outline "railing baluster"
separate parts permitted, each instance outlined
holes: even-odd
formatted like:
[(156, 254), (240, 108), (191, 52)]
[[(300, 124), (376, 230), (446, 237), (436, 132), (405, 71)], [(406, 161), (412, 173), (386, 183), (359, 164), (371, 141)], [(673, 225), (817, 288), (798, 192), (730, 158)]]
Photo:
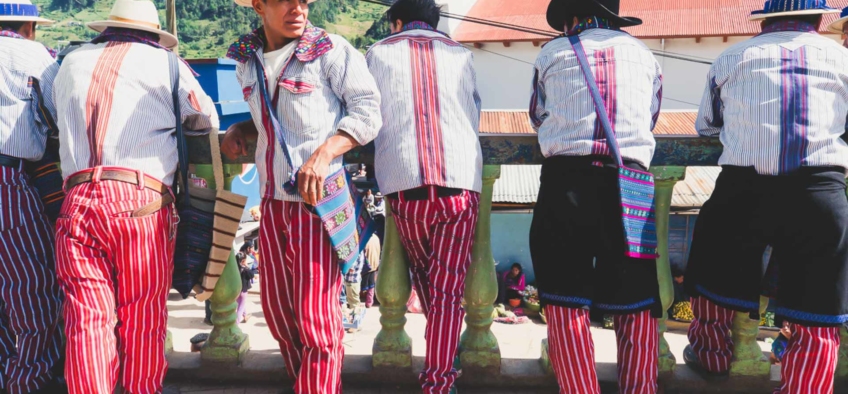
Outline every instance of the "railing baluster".
[(669, 232), (670, 212), (674, 187), (677, 182), (685, 179), (686, 167), (658, 166), (650, 170), (655, 176), (656, 192), (655, 196), (656, 206), (656, 221), (658, 241), (658, 247), (660, 256), (657, 260), (658, 279), (660, 288), (660, 295), (663, 307), (663, 316), (659, 321), (659, 349), (658, 370), (659, 374), (672, 374), (676, 365), (676, 359), (670, 351), (668, 343), (663, 336), (667, 330), (668, 309), (672, 306), (674, 299), (674, 293), (669, 260)]
[(235, 253), (231, 251), (227, 263), (210, 299), (211, 303), (213, 329), (207, 341), (201, 350), (201, 360), (205, 362), (231, 364), (239, 364), (250, 348), (248, 336), (237, 326), (237, 299), (241, 291), (242, 284), (241, 279), (235, 258)]
[[(731, 376), (749, 377), (760, 377), (769, 376), (770, 372), (770, 363), (763, 353), (757, 342), (757, 337), (759, 330), (760, 321), (751, 319), (748, 313), (735, 312), (731, 330), (731, 335), (733, 346), (733, 355), (730, 367), (730, 372)], [(768, 299), (761, 296), (760, 305), (760, 314), (764, 314), (768, 304)]]
[(483, 172), (483, 187), (480, 202), (480, 211), (476, 231), (471, 263), (466, 280), (465, 296), (466, 306), (466, 329), (461, 336), (460, 345), (460, 358), (463, 369), (480, 370), (495, 374), (500, 373), (501, 357), (497, 339), (491, 331), (492, 315), (498, 292), (498, 288), (491, 246), (491, 214), (494, 183), (500, 176), (500, 165), (485, 165)]
[(380, 306), (380, 316), (381, 329), (374, 341), (372, 352), (372, 366), (376, 369), (396, 368), (411, 369), (412, 365), (412, 340), (405, 331), (407, 304), (411, 294), (411, 285), (408, 259), (401, 243), (400, 237), (388, 203), (386, 203), (385, 237), (383, 244), (382, 257), (376, 287), (376, 293)]

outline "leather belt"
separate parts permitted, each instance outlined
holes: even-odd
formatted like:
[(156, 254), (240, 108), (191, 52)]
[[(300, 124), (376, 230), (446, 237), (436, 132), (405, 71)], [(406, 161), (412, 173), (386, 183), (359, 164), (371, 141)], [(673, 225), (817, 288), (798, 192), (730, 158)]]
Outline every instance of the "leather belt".
[(17, 158), (0, 154), (0, 166), (4, 167), (8, 167), (16, 169), (20, 168), (21, 161), (22, 160)]
[[(430, 192), (429, 187), (421, 187), (404, 191), (388, 194), (387, 197), (394, 199), (398, 199), (401, 197), (406, 201), (419, 201), (428, 200)], [(447, 197), (460, 195), (465, 191), (462, 189), (441, 187), (435, 186), (437, 197)]]
[[(142, 185), (146, 188), (157, 192), (160, 194), (170, 194), (170, 189), (160, 181), (141, 173), (128, 170), (116, 169), (102, 169), (100, 173), (99, 180), (106, 180), (117, 181), (137, 185)], [(68, 178), (65, 184), (65, 190), (68, 191), (80, 184), (93, 181), (95, 169), (88, 169), (77, 173)]]
[(142, 217), (147, 216), (156, 212), (170, 204), (174, 202), (173, 196), (169, 193), (163, 194), (162, 198), (156, 200), (132, 212), (132, 217)]

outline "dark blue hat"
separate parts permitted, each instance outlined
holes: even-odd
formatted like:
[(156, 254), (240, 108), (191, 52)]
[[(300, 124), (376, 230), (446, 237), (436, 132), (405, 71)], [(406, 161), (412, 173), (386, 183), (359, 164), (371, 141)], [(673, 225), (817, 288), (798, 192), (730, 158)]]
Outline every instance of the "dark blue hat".
[(759, 20), (767, 18), (774, 17), (797, 15), (813, 15), (839, 12), (838, 10), (827, 6), (826, 0), (769, 0), (765, 2), (763, 10), (753, 11), (749, 19), (752, 20)]

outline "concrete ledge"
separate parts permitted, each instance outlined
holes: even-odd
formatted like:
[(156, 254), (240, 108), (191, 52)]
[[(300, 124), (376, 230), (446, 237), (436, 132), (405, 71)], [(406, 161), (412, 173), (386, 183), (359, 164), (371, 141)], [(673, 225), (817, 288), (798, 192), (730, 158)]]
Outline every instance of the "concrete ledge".
[[(278, 352), (266, 351), (249, 352), (241, 366), (221, 365), (202, 365), (199, 353), (174, 352), (168, 358), (170, 365), (167, 377), (170, 382), (221, 382), (245, 384), (277, 384), (284, 386), (291, 384), (284, 369), (282, 357)], [(458, 386), (467, 388), (534, 389), (553, 390), (557, 387), (555, 377), (544, 373), (538, 359), (502, 359), (501, 373), (497, 375), (485, 374), (466, 369), (458, 381)], [(758, 378), (734, 378), (719, 382), (708, 382), (684, 365), (679, 364), (673, 374), (659, 377), (663, 393), (770, 393), (779, 383), (766, 377)], [(380, 387), (415, 388), (419, 371), (423, 366), (423, 357), (413, 357), (413, 370), (374, 370), (371, 366), (371, 356), (354, 355), (345, 357), (343, 380), (347, 387)], [(612, 363), (597, 363), (596, 367), (604, 392), (616, 392), (617, 367)], [(848, 393), (848, 382), (838, 382), (836, 393)], [(772, 379), (779, 379), (780, 368), (772, 366)]]

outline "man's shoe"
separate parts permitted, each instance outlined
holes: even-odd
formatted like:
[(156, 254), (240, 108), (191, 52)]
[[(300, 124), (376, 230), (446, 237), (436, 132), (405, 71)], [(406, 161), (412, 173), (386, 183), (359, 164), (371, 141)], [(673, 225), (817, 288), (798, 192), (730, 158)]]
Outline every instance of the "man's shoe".
[(203, 323), (210, 326), (213, 326), (213, 324), (211, 320), (212, 319), (205, 319), (204, 318)]
[(684, 361), (687, 366), (706, 380), (715, 381), (726, 380), (729, 376), (729, 371), (717, 372), (713, 372), (706, 369), (701, 362), (697, 355), (691, 347), (691, 345), (687, 345), (683, 352)]

